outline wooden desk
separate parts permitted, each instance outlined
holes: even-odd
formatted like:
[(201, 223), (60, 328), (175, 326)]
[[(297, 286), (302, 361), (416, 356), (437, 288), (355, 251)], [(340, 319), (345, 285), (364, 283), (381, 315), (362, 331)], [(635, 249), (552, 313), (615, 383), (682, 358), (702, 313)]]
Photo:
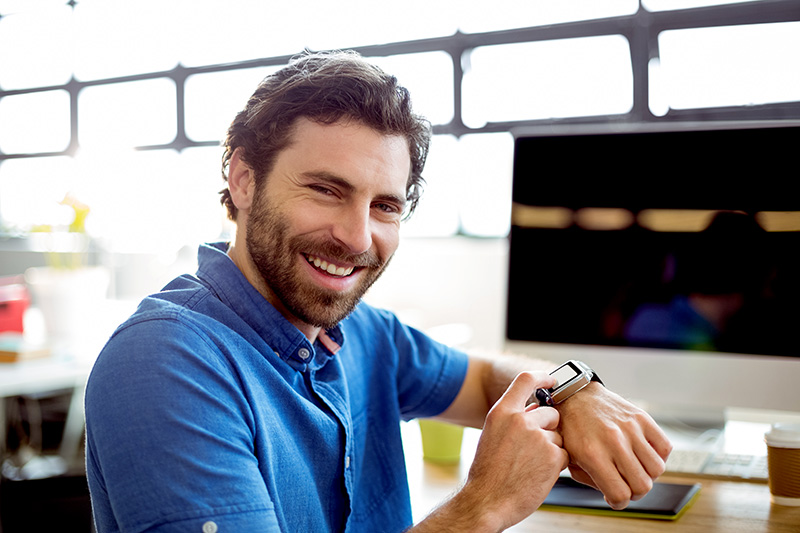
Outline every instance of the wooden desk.
[[(691, 508), (677, 521), (648, 520), (623, 517), (595, 516), (540, 510), (508, 531), (514, 532), (534, 532), (583, 533), (590, 532), (635, 533), (665, 531), (687, 533), (800, 533), (800, 507), (788, 507), (771, 504), (767, 484), (665, 476), (660, 480), (681, 483), (698, 483), (702, 485), (701, 493)], [(448, 466), (438, 465), (423, 461), (418, 427), (413, 423), (404, 424), (403, 431), (414, 521), (419, 521), (434, 507), (455, 490), (467, 474), (479, 433), (472, 430), (466, 430), (461, 464)]]

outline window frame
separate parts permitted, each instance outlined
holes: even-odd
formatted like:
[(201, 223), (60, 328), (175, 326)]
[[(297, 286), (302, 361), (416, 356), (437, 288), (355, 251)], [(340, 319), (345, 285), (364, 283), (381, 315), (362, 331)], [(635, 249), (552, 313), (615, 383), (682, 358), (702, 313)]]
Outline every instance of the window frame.
[[(800, 120), (800, 101), (771, 104), (674, 110), (670, 109), (663, 115), (655, 116), (649, 106), (649, 62), (659, 57), (658, 36), (662, 31), (673, 30), (800, 21), (800, 11), (797, 0), (764, 0), (760, 1), (667, 11), (649, 12), (642, 6), (633, 14), (606, 18), (480, 33), (463, 33), (459, 31), (452, 35), (384, 44), (352, 47), (366, 57), (380, 57), (428, 52), (446, 52), (453, 64), (453, 112), (451, 122), (432, 125), (434, 135), (452, 135), (458, 138), (466, 134), (508, 132), (552, 125), (627, 123), (647, 124), (700, 121)], [(471, 50), (482, 46), (555, 40), (622, 34), (630, 43), (633, 78), (633, 106), (624, 114), (495, 122), (490, 122), (479, 127), (468, 127), (462, 120), (462, 84), (465, 72), (463, 66)], [(66, 84), (0, 91), (0, 99), (10, 96), (65, 89), (70, 96), (70, 142), (63, 151), (30, 153), (0, 153), (0, 164), (9, 159), (75, 155), (80, 147), (78, 102), (81, 91), (88, 87), (162, 78), (172, 79), (176, 88), (176, 134), (174, 140), (163, 144), (139, 146), (135, 150), (175, 150), (179, 152), (187, 148), (219, 145), (220, 139), (191, 140), (186, 133), (185, 86), (188, 77), (197, 74), (284, 65), (292, 58), (291, 54), (230, 63), (190, 67), (179, 65), (169, 70), (103, 79), (80, 81), (72, 77)]]

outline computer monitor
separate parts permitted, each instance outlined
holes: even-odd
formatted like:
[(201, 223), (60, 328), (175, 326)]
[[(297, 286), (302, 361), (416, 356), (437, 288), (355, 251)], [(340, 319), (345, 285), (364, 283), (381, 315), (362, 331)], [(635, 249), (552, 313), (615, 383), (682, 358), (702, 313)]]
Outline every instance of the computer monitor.
[(660, 414), (710, 420), (722, 418), (724, 410), (732, 407), (800, 412), (800, 201), (797, 162), (800, 122), (764, 122), (760, 123), (689, 123), (661, 125), (552, 128), (515, 133), (512, 230), (510, 235), (506, 335), (509, 351), (542, 355), (550, 360), (581, 359), (594, 367), (612, 389)]

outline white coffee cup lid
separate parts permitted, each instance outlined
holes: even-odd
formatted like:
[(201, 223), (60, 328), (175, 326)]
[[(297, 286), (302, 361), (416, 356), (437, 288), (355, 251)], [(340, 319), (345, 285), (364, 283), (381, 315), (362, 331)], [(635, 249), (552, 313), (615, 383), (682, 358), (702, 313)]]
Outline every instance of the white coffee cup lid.
[(772, 425), (770, 430), (765, 435), (765, 440), (768, 446), (787, 448), (800, 448), (800, 424), (790, 424), (780, 423)]

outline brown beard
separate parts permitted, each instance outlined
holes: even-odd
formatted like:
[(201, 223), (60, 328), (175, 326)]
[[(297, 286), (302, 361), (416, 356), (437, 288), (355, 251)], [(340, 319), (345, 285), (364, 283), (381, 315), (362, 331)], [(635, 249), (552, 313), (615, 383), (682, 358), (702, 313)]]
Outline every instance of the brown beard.
[[(301, 236), (288, 236), (288, 224), (278, 209), (257, 193), (247, 221), (246, 241), (248, 253), (266, 284), (280, 301), (286, 310), (306, 324), (327, 329), (332, 328), (352, 312), (368, 289), (380, 277), (392, 257), (382, 261), (372, 250), (354, 256), (333, 240), (321, 242)], [(325, 257), (336, 263), (357, 265), (355, 272), (361, 271), (362, 281), (347, 293), (323, 289), (302, 278), (297, 270), (297, 257), (307, 254)]]

